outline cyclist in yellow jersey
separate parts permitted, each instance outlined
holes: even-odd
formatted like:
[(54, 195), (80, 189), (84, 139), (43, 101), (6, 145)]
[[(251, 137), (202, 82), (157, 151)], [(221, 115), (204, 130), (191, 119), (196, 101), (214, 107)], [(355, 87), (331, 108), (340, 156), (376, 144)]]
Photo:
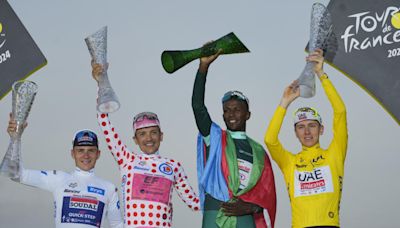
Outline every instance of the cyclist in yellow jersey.
[(298, 82), (295, 81), (285, 88), (284, 93), (267, 130), (265, 137), (265, 142), (273, 159), (277, 163), (283, 174), (286, 182), (291, 204), (292, 214), (292, 228), (317, 227), (339, 227), (339, 212), (345, 161), (347, 146), (347, 131), (346, 112), (345, 105), (334, 87), (323, 70), (323, 50), (318, 50), (307, 56), (307, 61), (315, 62), (314, 71), (320, 80), (323, 88), (333, 108), (333, 138), (328, 148), (324, 149), (320, 148), (319, 137), (323, 134), (324, 128), (321, 117), (315, 109), (307, 107), (300, 108), (295, 112), (294, 119), (294, 127), (295, 133), (302, 145), (302, 151), (296, 154), (293, 154), (285, 149), (279, 141), (278, 136), (282, 123), (288, 107), (300, 94)]

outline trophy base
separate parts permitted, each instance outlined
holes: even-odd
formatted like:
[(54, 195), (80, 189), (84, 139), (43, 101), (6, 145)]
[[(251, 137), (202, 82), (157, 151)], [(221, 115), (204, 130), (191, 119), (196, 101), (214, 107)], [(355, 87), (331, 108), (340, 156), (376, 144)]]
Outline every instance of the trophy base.
[(115, 101), (109, 101), (107, 102), (103, 102), (105, 103), (98, 104), (97, 109), (99, 112), (104, 113), (111, 113), (117, 111), (120, 107), (120, 106), (119, 102)]

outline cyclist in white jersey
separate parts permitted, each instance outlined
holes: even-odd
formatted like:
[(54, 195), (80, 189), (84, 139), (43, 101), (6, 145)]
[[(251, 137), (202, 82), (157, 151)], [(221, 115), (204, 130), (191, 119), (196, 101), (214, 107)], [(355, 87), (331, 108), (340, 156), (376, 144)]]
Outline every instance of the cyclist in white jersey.
[[(94, 173), (94, 169), (96, 162), (100, 155), (97, 137), (95, 133), (89, 130), (83, 130), (76, 133), (74, 137), (71, 155), (75, 161), (76, 167), (74, 171), (70, 173), (56, 170), (44, 171), (24, 169), (21, 161), (20, 166), (20, 179), (12, 179), (20, 183), (53, 192), (55, 211), (55, 226), (58, 228), (82, 228), (103, 227), (104, 221), (104, 217), (107, 217), (110, 227), (115, 228), (123, 228), (123, 223), (120, 212), (117, 189), (112, 183), (99, 178)], [(7, 130), (11, 137), (16, 131), (16, 122), (11, 116)]]

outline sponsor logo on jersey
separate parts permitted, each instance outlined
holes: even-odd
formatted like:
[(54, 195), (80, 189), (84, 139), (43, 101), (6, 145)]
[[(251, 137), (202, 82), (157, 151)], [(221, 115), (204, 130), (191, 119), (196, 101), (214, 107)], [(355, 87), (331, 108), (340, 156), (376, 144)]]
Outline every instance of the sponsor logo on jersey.
[(74, 188), (77, 187), (78, 184), (75, 182), (76, 183), (71, 183), (68, 185), (70, 188)]
[(147, 168), (138, 166), (134, 166), (134, 168), (133, 169), (145, 171), (149, 171), (151, 169)]
[(127, 176), (125, 175), (123, 175), (122, 178), (121, 183), (122, 181), (122, 186), (125, 186), (127, 180)]
[(140, 161), (138, 164), (142, 166), (146, 165), (146, 161)]
[(162, 172), (164, 174), (168, 175), (172, 175), (173, 171), (173, 169), (170, 165), (166, 163), (162, 163), (159, 167), (160, 172)]
[(239, 149), (238, 151), (241, 155), (242, 154), (246, 156), (253, 157), (253, 154), (250, 152), (243, 150)]
[(317, 157), (312, 159), (311, 164), (312, 162), (313, 166), (316, 166), (320, 165), (324, 162), (325, 158), (321, 155), (320, 155)]
[(61, 214), (61, 223), (76, 223), (89, 225), (97, 227), (101, 227), (101, 222), (105, 205), (104, 202), (100, 201), (96, 199), (83, 197), (72, 197), (64, 196)]
[(64, 192), (67, 193), (80, 193), (80, 191), (75, 190), (65, 189)]
[(300, 169), (305, 168), (308, 166), (305, 164), (302, 165), (296, 164), (296, 168)]
[(87, 187), (88, 191), (88, 192), (97, 193), (95, 194), (105, 195), (105, 190), (103, 189), (90, 186)]
[(47, 176), (48, 175), (46, 171), (41, 171), (41, 175), (42, 174)]
[(160, 177), (147, 174), (136, 173), (133, 177), (132, 182), (132, 186), (136, 186), (132, 190), (132, 199), (137, 200), (142, 200), (162, 203), (168, 205), (170, 201), (170, 193), (173, 182), (164, 176), (160, 176)]
[(96, 211), (98, 210), (98, 200), (85, 198), (71, 197), (69, 205), (69, 208), (78, 209), (83, 209), (87, 210)]
[(295, 192), (294, 191), (295, 197), (300, 196), (304, 196), (324, 193), (333, 192), (333, 187), (331, 171), (329, 166), (325, 166), (316, 168), (310, 171), (303, 171), (295, 170), (295, 180), (294, 184)]

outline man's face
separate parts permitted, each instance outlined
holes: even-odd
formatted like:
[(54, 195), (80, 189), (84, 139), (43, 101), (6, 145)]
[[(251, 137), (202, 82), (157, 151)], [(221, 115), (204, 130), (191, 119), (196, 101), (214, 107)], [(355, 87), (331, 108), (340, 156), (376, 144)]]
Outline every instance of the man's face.
[(228, 130), (235, 131), (245, 131), (246, 129), (246, 122), (250, 117), (250, 113), (245, 102), (236, 99), (232, 99), (223, 103), (223, 118)]
[(318, 121), (314, 120), (305, 120), (300, 122), (295, 125), (295, 130), (296, 136), (299, 140), (303, 146), (310, 147), (314, 146), (315, 144), (319, 143), (319, 136), (323, 134), (323, 132), (324, 128), (322, 124), (321, 126)]
[(74, 146), (72, 150), (71, 151), (71, 155), (75, 161), (75, 165), (82, 170), (87, 171), (88, 171), (94, 168), (97, 160), (100, 156), (100, 152), (96, 146)]
[(154, 153), (158, 151), (161, 142), (163, 138), (163, 134), (158, 126), (154, 126), (150, 127), (143, 128), (136, 130), (135, 136), (133, 138), (136, 144), (140, 147), (141, 151), (149, 155)]

